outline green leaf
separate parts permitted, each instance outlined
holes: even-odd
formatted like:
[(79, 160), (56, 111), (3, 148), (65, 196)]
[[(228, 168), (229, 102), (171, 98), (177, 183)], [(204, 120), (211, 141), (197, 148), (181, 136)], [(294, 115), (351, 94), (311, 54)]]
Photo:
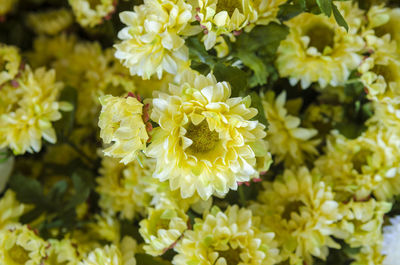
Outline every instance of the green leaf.
[(137, 264), (138, 265), (171, 265), (171, 263), (170, 262), (157, 257), (154, 257), (147, 254), (141, 253), (137, 253), (135, 256)]
[(323, 13), (327, 16), (330, 17), (332, 12), (332, 0), (316, 0), (319, 7), (322, 13)]
[(297, 4), (289, 3), (285, 3), (287, 4), (280, 5), (279, 8), (278, 17), (279, 19), (284, 21), (289, 20), (294, 17), (300, 14), (305, 11), (305, 6), (303, 6), (303, 3), (295, 3)]
[(43, 198), (43, 189), (39, 181), (35, 179), (23, 176), (22, 174), (16, 174), (11, 177), (9, 181), (10, 188), (16, 192), (17, 199), (22, 203), (31, 204), (46, 204), (45, 200)]
[(254, 87), (258, 85), (262, 85), (266, 84), (268, 79), (269, 73), (267, 67), (264, 62), (263, 60), (262, 60), (257, 56), (253, 53), (245, 52), (247, 51), (240, 50), (237, 54), (237, 56), (243, 63), (245, 65), (251, 69), (254, 73), (249, 79), (249, 85), (250, 87)]
[(221, 63), (218, 63), (214, 66), (213, 73), (219, 82), (224, 81), (228, 82), (231, 86), (232, 90), (232, 97), (234, 97), (238, 96), (243, 93), (247, 90), (247, 78), (246, 73), (239, 69), (239, 68), (231, 66), (227, 66)]
[(257, 93), (253, 91), (253, 92), (250, 93), (251, 99), (251, 106), (257, 109), (258, 111), (258, 113), (253, 119), (257, 120), (263, 124), (268, 127), (268, 123), (269, 124), (265, 116), (264, 107), (263, 109), (262, 101), (258, 93)]
[(333, 13), (336, 21), (339, 25), (345, 28), (347, 32), (349, 29), (348, 24), (346, 22), (344, 18), (338, 9), (336, 5), (332, 4)]
[(79, 174), (75, 171), (72, 176), (72, 180), (74, 188), (74, 194), (73, 196), (65, 207), (67, 209), (72, 209), (74, 208), (85, 201), (89, 196), (91, 189), (92, 185), (86, 180), (85, 181), (85, 176), (82, 176), (82, 172), (81, 174)]
[(57, 137), (60, 142), (64, 142), (68, 138), (72, 131), (74, 126), (77, 101), (77, 92), (75, 88), (69, 85), (65, 86), (60, 95), (59, 101), (64, 101), (69, 103), (73, 106), (73, 110), (68, 112), (63, 112), (62, 118), (56, 122), (55, 122), (54, 126), (56, 131)]

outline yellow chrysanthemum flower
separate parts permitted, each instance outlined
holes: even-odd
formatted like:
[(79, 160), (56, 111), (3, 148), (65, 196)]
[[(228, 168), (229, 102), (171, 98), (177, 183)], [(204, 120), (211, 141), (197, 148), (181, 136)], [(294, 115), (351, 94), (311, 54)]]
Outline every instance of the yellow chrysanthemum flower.
[(324, 181), (331, 184), (341, 200), (346, 200), (354, 196), (359, 200), (367, 199), (372, 193), (379, 200), (389, 200), (395, 195), (400, 193), (400, 170), (399, 166), (400, 152), (399, 154), (400, 139), (397, 132), (393, 130), (371, 126), (368, 130), (356, 139), (348, 139), (337, 133), (333, 134), (332, 138), (328, 140), (326, 155), (319, 158), (315, 163), (316, 167), (323, 176)]
[(17, 223), (19, 218), (24, 212), (25, 208), (26, 208), (24, 204), (18, 202), (16, 198), (16, 194), (11, 190), (7, 190), (3, 196), (0, 200), (0, 230), (1, 230), (5, 228), (9, 225), (15, 224)]
[(149, 213), (148, 217), (142, 220), (139, 224), (140, 227), (139, 232), (143, 238), (146, 244), (143, 248), (146, 253), (154, 256), (158, 256), (163, 254), (177, 242), (187, 228), (188, 217), (182, 209), (172, 208), (167, 204), (156, 209), (152, 208), (148, 209)]
[(249, 31), (256, 25), (266, 25), (270, 23), (271, 22), (275, 22), (279, 23), (279, 21), (277, 17), (279, 10), (279, 6), (287, 2), (287, 0), (253, 0), (253, 5), (255, 10), (257, 14), (256, 18), (254, 18), (250, 22), (250, 24), (246, 26), (245, 31)]
[[(291, 85), (295, 85), (300, 81), (302, 88), (307, 88), (314, 82), (318, 82), (322, 89), (329, 84), (333, 86), (343, 85), (348, 78), (352, 70), (356, 69), (362, 60), (361, 52), (364, 47), (364, 42), (361, 36), (357, 36), (358, 28), (350, 24), (349, 33), (342, 27), (337, 24), (332, 15), (330, 18), (322, 14), (316, 15), (308, 13), (304, 13), (290, 20), (286, 24), (290, 27), (290, 32), (286, 39), (282, 41), (278, 49), (278, 55), (276, 63), (279, 73), (281, 77), (288, 77)], [(351, 14), (355, 14), (359, 13), (358, 7), (352, 6)], [(344, 5), (352, 5), (351, 3), (341, 3)]]
[(5, 229), (0, 231), (0, 260), (2, 264), (13, 265), (37, 265), (44, 261), (46, 257), (46, 248), (48, 245), (44, 240), (37, 236), (35, 232), (31, 230), (26, 226), (19, 226), (19, 225), (9, 229)]
[(49, 253), (44, 263), (46, 265), (76, 265), (82, 257), (74, 244), (78, 243), (73, 241), (68, 238), (65, 238), (61, 240), (49, 239), (50, 246), (48, 251)]
[(13, 46), (9, 46), (2, 44), (0, 44), (0, 64), (1, 68), (0, 77), (0, 86), (9, 81), (15, 78), (18, 73), (20, 67), (21, 61), (21, 57), (17, 48)]
[(256, 18), (257, 14), (254, 8), (252, 0), (236, 1), (238, 0), (199, 0), (196, 4), (196, 12), (197, 10), (196, 18), (200, 23), (205, 32), (203, 39), (206, 50), (211, 49), (217, 43), (217, 38), (223, 35), (228, 35), (232, 39), (234, 39), (234, 32), (238, 32), (241, 30)]
[(385, 213), (389, 212), (392, 206), (391, 203), (381, 201), (380, 202), (372, 198), (367, 201), (357, 201), (351, 200), (345, 203), (340, 204), (340, 212), (343, 217), (335, 226), (335, 237), (342, 239), (352, 248), (356, 248), (364, 246), (371, 246), (382, 243), (382, 227), (384, 219), (383, 218)]
[(46, 71), (44, 67), (32, 71), (28, 65), (25, 70), (17, 80), (12, 84), (5, 84), (0, 91), (0, 147), (10, 147), (15, 154), (22, 154), (26, 152), (38, 152), (41, 148), (42, 142), (41, 137), (51, 143), (56, 143), (56, 135), (52, 123), (61, 118), (60, 110), (66, 111), (71, 110), (71, 106), (65, 102), (56, 102), (63, 84), (55, 82), (55, 70)]
[[(351, 257), (354, 261), (349, 265), (386, 265), (384, 262), (384, 256), (381, 252), (381, 245), (377, 244), (373, 246), (366, 246), (362, 247), (358, 253), (351, 255)], [(389, 265), (391, 264), (386, 264)]]
[(88, 257), (78, 264), (79, 265), (124, 265), (123, 262), (122, 256), (120, 250), (114, 245), (108, 245), (102, 248), (97, 248), (88, 254)]
[(129, 68), (131, 74), (140, 76), (144, 79), (148, 79), (155, 73), (160, 80), (164, 72), (175, 74), (188, 67), (188, 50), (184, 43), (184, 39), (180, 36), (196, 34), (198, 31), (196, 27), (190, 25), (192, 19), (192, 6), (186, 3), (182, 0), (145, 0), (144, 4), (134, 7), (134, 12), (127, 11), (120, 13), (120, 19), (127, 26), (118, 33), (119, 38), (122, 42), (115, 45), (116, 51), (115, 56), (122, 61), (124, 66)]
[(144, 214), (146, 206), (148, 206), (150, 199), (150, 195), (146, 194), (145, 189), (147, 187), (145, 184), (146, 179), (150, 179), (155, 168), (155, 161), (152, 159), (140, 158), (142, 165), (137, 161), (124, 165), (120, 163), (116, 159), (105, 157), (102, 161), (102, 166), (100, 170), (101, 177), (97, 178), (97, 181), (99, 185), (96, 189), (100, 196), (99, 205), (104, 211), (114, 213), (112, 214), (120, 213), (121, 217), (131, 220), (135, 217), (136, 213)]
[(250, 211), (246, 209), (241, 209), (237, 205), (229, 206), (224, 213), (216, 207), (212, 208), (211, 212), (204, 215), (203, 219), (195, 219), (193, 230), (187, 230), (174, 249), (178, 253), (171, 262), (175, 265), (199, 264), (206, 265), (219, 265), (242, 264), (244, 265), (257, 264), (267, 265), (272, 264), (277, 264), (280, 260), (279, 253), (276, 244), (273, 240), (274, 236), (273, 232), (265, 233), (259, 231)]
[(255, 215), (259, 215), (262, 219), (261, 224), (262, 229), (275, 232), (283, 260), (287, 260), (288, 264), (312, 264), (312, 256), (324, 259), (328, 256), (328, 247), (337, 248), (340, 246), (331, 238), (335, 230), (334, 223), (340, 219), (339, 205), (334, 199), (334, 195), (330, 187), (323, 182), (318, 180), (318, 176), (311, 174), (306, 167), (301, 167), (297, 171), (285, 170), (282, 176), (279, 176), (275, 181), (265, 183), (265, 190), (259, 196), (258, 201), (251, 206)]
[(41, 34), (55, 35), (68, 28), (73, 22), (73, 17), (71, 12), (67, 9), (62, 8), (64, 9), (52, 10), (36, 13), (32, 13), (27, 16), (27, 23), (36, 33)]
[(385, 35), (389, 35), (391, 39), (397, 43), (397, 48), (400, 52), (400, 33), (398, 30), (398, 26), (400, 22), (400, 8), (387, 8), (382, 5), (377, 6), (372, 6), (368, 13), (368, 17), (370, 21), (377, 22), (373, 23), (369, 27), (374, 29), (374, 33), (379, 37), (383, 37)]
[[(29, 54), (31, 61), (40, 66), (44, 65), (52, 67), (56, 70), (58, 79), (75, 88), (78, 93), (78, 98), (76, 112), (76, 122), (81, 125), (94, 125), (97, 119), (100, 108), (99, 97), (110, 93), (114, 96), (119, 96), (127, 92), (134, 92), (135, 88), (134, 81), (126, 68), (122, 66), (114, 56), (114, 52), (111, 48), (103, 50), (99, 42), (78, 41), (74, 35), (63, 35), (50, 38), (42, 37), (35, 40), (34, 45), (35, 49), (33, 53)], [(91, 57), (91, 61), (86, 59)]]
[(1, 17), (5, 15), (12, 10), (15, 5), (17, 4), (18, 0), (2, 0), (0, 4), (0, 17)]
[(288, 114), (285, 107), (286, 99), (286, 93), (284, 90), (277, 98), (272, 91), (268, 91), (264, 96), (262, 102), (265, 114), (266, 117), (269, 123), (267, 139), (270, 147), (271, 153), (277, 156), (275, 162), (278, 162), (284, 161), (286, 165), (292, 164), (301, 165), (307, 160), (307, 157), (311, 157), (318, 154), (316, 147), (320, 141), (317, 139), (311, 139), (318, 134), (318, 130), (299, 127), (301, 122), (300, 118)]
[(136, 98), (129, 96), (125, 98), (115, 97), (108, 95), (100, 98), (100, 101), (103, 107), (99, 118), (100, 136), (106, 144), (114, 143), (103, 151), (107, 156), (111, 156), (116, 158), (120, 158), (122, 163), (126, 164), (133, 161), (136, 158), (139, 151), (145, 149), (148, 136), (145, 125), (142, 118), (143, 104), (139, 102)]
[(97, 25), (102, 23), (104, 19), (109, 19), (109, 18), (115, 10), (115, 8), (117, 1), (113, 0), (67, 0), (71, 6), (75, 16), (78, 23), (84, 27), (93, 27)]
[(157, 164), (154, 176), (162, 181), (169, 179), (172, 191), (180, 188), (182, 197), (186, 198), (192, 196), (196, 191), (203, 200), (208, 199), (213, 193), (223, 197), (230, 189), (237, 189), (237, 182), (244, 182), (258, 176), (256, 165), (256, 156), (264, 156), (269, 154), (264, 150), (259, 150), (263, 145), (258, 145), (266, 135), (265, 126), (257, 121), (251, 120), (257, 113), (256, 108), (250, 108), (251, 101), (250, 97), (242, 98), (230, 98), (231, 89), (227, 82), (217, 82), (214, 76), (210, 74), (206, 77), (193, 72), (186, 72), (179, 85), (170, 85), (170, 94), (160, 93), (153, 101), (152, 120), (161, 126), (153, 129), (151, 145), (146, 150), (147, 155), (157, 159)]

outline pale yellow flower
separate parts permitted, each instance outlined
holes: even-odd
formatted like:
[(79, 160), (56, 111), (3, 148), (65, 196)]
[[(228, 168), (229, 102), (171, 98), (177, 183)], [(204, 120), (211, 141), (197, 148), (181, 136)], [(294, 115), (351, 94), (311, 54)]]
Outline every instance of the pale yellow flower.
[[(384, 257), (385, 257), (381, 252), (381, 247), (379, 243), (378, 243), (373, 246), (363, 246), (357, 254), (355, 254), (351, 255), (351, 257), (354, 261), (349, 265), (393, 265), (391, 264), (385, 264), (384, 261)], [(398, 261), (397, 259), (396, 262)]]
[(46, 265), (76, 265), (82, 257), (74, 245), (79, 243), (74, 241), (67, 237), (61, 240), (49, 239), (50, 246), (48, 250), (49, 254), (44, 263)]
[(109, 19), (109, 16), (114, 12), (116, 3), (118, 3), (114, 0), (67, 0), (71, 6), (75, 16), (78, 23), (84, 27), (93, 27), (97, 25), (102, 23), (105, 19)]
[(61, 8), (63, 9), (45, 11), (36, 13), (30, 13), (27, 17), (27, 22), (28, 26), (32, 28), (36, 33), (41, 34), (55, 35), (68, 28), (73, 22), (73, 17), (71, 12), (67, 9)]
[(40, 264), (46, 257), (46, 248), (48, 245), (44, 240), (37, 236), (35, 232), (31, 230), (26, 226), (17, 225), (13, 227), (8, 229), (4, 229), (0, 231), (0, 259), (3, 264), (12, 265), (36, 265)]
[(120, 158), (122, 163), (126, 164), (136, 159), (138, 152), (145, 149), (148, 136), (145, 125), (142, 118), (143, 104), (139, 102), (136, 98), (129, 96), (125, 98), (115, 97), (108, 95), (100, 98), (100, 101), (103, 107), (99, 118), (100, 136), (106, 144), (112, 143), (112, 145), (104, 150), (105, 155)]
[(257, 14), (254, 8), (252, 0), (246, 0), (242, 1), (234, 0), (198, 0), (196, 8), (196, 19), (200, 21), (200, 23), (205, 30), (205, 34), (203, 38), (206, 50), (212, 49), (216, 43), (218, 37), (222, 35), (227, 35), (234, 41), (234, 33), (239, 31), (249, 24), (251, 20), (255, 20)]
[(189, 25), (192, 20), (192, 6), (186, 3), (182, 0), (145, 0), (144, 4), (134, 7), (134, 11), (125, 11), (119, 14), (121, 21), (127, 26), (118, 33), (119, 38), (122, 42), (115, 45), (116, 51), (115, 56), (122, 61), (124, 66), (129, 68), (131, 74), (140, 76), (144, 79), (148, 79), (155, 73), (160, 80), (164, 72), (172, 74), (176, 74), (189, 66), (188, 57), (188, 49), (184, 44), (183, 35), (191, 35), (197, 33), (196, 27)]
[(324, 180), (331, 185), (342, 201), (355, 196), (356, 199), (361, 200), (368, 198), (372, 194), (379, 200), (389, 200), (395, 195), (400, 193), (400, 173), (399, 162), (400, 156), (399, 152), (400, 140), (398, 133), (394, 130), (371, 126), (369, 129), (356, 139), (348, 139), (338, 133), (334, 133), (328, 141), (327, 146), (326, 154), (318, 159), (315, 163), (316, 167), (322, 175)]
[(204, 265), (221, 265), (240, 264), (245, 265), (256, 264), (269, 265), (276, 264), (280, 261), (279, 252), (273, 239), (275, 234), (271, 232), (263, 232), (259, 231), (250, 211), (244, 208), (240, 209), (237, 205), (229, 206), (225, 212), (216, 207), (212, 208), (211, 212), (204, 215), (203, 219), (195, 219), (193, 230), (187, 230), (174, 249), (178, 253), (171, 262), (175, 265), (199, 264)]
[(254, 214), (261, 216), (261, 229), (275, 232), (278, 245), (281, 249), (281, 257), (290, 264), (312, 263), (312, 255), (321, 259), (326, 259), (328, 252), (328, 247), (337, 248), (340, 246), (330, 237), (334, 234), (335, 222), (340, 220), (339, 205), (334, 199), (334, 194), (329, 186), (319, 180), (319, 177), (310, 173), (306, 167), (301, 167), (297, 171), (293, 171), (286, 169), (282, 175), (277, 177), (274, 181), (265, 183), (265, 190), (259, 194), (258, 201), (251, 205)]
[[(280, 76), (289, 78), (291, 85), (295, 85), (300, 81), (302, 89), (308, 88), (312, 83), (317, 82), (324, 89), (328, 84), (334, 86), (343, 85), (347, 80), (351, 72), (358, 67), (362, 59), (361, 53), (364, 46), (364, 42), (361, 36), (357, 35), (358, 30), (357, 26), (350, 25), (349, 33), (342, 27), (338, 25), (333, 16), (329, 18), (323, 14), (317, 15), (308, 13), (304, 13), (293, 18), (286, 23), (290, 27), (290, 32), (286, 39), (282, 41), (278, 49), (278, 55), (276, 63)], [(351, 12), (348, 14), (358, 14), (359, 10), (357, 6), (351, 6)], [(344, 6), (353, 4), (349, 3), (343, 3)], [(362, 12), (360, 15), (362, 19)]]
[(87, 258), (86, 258), (81, 262), (77, 265), (124, 265), (123, 262), (122, 256), (120, 250), (114, 245), (108, 245), (102, 248), (97, 248), (88, 254)]
[(2, 44), (0, 44), (0, 64), (1, 68), (0, 77), (0, 86), (9, 81), (15, 78), (19, 71), (20, 66), (21, 62), (21, 57), (17, 48), (13, 46), (9, 46)]
[(98, 186), (96, 189), (100, 196), (99, 204), (103, 211), (110, 212), (114, 214), (120, 213), (120, 217), (132, 220), (137, 213), (142, 214), (146, 211), (146, 207), (150, 202), (150, 195), (146, 194), (145, 190), (147, 186), (145, 181), (152, 178), (152, 174), (155, 168), (155, 161), (152, 159), (140, 158), (141, 164), (137, 161), (132, 162), (127, 165), (120, 164), (117, 159), (106, 157), (102, 159), (102, 166), (100, 170), (101, 177), (97, 178)]
[(161, 93), (153, 100), (151, 119), (161, 126), (153, 129), (151, 145), (146, 150), (147, 155), (157, 159), (157, 164), (154, 176), (162, 181), (169, 180), (172, 191), (180, 188), (183, 199), (192, 196), (196, 191), (203, 200), (208, 199), (213, 193), (223, 197), (230, 189), (237, 189), (237, 182), (249, 181), (250, 179), (258, 176), (256, 165), (256, 156), (263, 156), (267, 154), (266, 150), (260, 150), (258, 143), (266, 136), (264, 125), (252, 119), (257, 113), (256, 108), (250, 108), (251, 101), (250, 97), (242, 98), (230, 98), (231, 89), (227, 82), (217, 82), (214, 76), (210, 73), (207, 77), (191, 72), (186, 72), (182, 78), (179, 85), (170, 85), (171, 94)]
[(311, 139), (318, 134), (317, 130), (310, 128), (304, 128), (300, 127), (301, 120), (297, 117), (289, 114), (285, 107), (286, 99), (286, 93), (284, 90), (276, 99), (273, 91), (268, 91), (264, 96), (262, 102), (265, 114), (269, 124), (267, 138), (269, 145), (272, 154), (276, 155), (276, 163), (284, 161), (286, 165), (294, 164), (299, 165), (304, 163), (309, 158), (318, 154), (316, 147), (320, 141), (319, 139)]
[(32, 71), (28, 65), (26, 68), (19, 78), (15, 80), (16, 83), (4, 85), (0, 91), (0, 147), (8, 147), (12, 149), (15, 154), (22, 154), (26, 152), (36, 152), (40, 151), (42, 144), (42, 137), (47, 141), (51, 143), (56, 143), (56, 133), (51, 123), (61, 118), (60, 110), (72, 110), (69, 104), (57, 101), (62, 84), (55, 81), (55, 70), (46, 71), (44, 67)]
[(387, 202), (377, 201), (372, 198), (367, 201), (354, 201), (353, 199), (344, 203), (340, 204), (340, 212), (343, 216), (341, 220), (336, 223), (335, 232), (335, 237), (342, 239), (352, 248), (356, 248), (364, 246), (371, 246), (382, 243), (382, 226), (384, 221), (383, 216), (390, 211), (392, 204)]
[(146, 253), (154, 256), (158, 256), (163, 254), (177, 242), (187, 228), (188, 217), (185, 212), (178, 208), (173, 208), (167, 204), (166, 204), (157, 208), (150, 208), (148, 217), (142, 220), (139, 224), (140, 227), (139, 232), (146, 244), (143, 248)]
[(277, 19), (277, 17), (279, 10), (279, 6), (287, 2), (287, 0), (254, 0), (253, 3), (254, 8), (257, 14), (256, 18), (253, 18), (250, 22), (250, 24), (245, 27), (245, 31), (250, 31), (254, 26), (259, 25), (267, 25), (271, 22), (275, 22), (279, 23), (279, 19)]
[(5, 228), (9, 225), (15, 224), (17, 223), (19, 218), (24, 212), (26, 208), (27, 207), (23, 204), (17, 201), (16, 196), (16, 194), (11, 190), (7, 190), (3, 196), (0, 200), (0, 230), (1, 230)]
[(2, 0), (0, 3), (0, 17), (5, 15), (13, 9), (14, 7), (18, 2), (18, 0)]
[[(382, 5), (378, 6), (372, 6), (370, 10), (371, 16), (368, 18), (379, 19), (381, 23), (376, 23), (370, 26), (370, 27), (374, 29), (376, 36), (381, 37), (385, 35), (390, 35), (390, 38), (396, 42), (397, 46), (398, 52), (400, 51), (400, 33), (398, 29), (398, 26), (400, 22), (400, 8), (387, 8)], [(379, 10), (379, 16), (377, 16), (375, 10)]]

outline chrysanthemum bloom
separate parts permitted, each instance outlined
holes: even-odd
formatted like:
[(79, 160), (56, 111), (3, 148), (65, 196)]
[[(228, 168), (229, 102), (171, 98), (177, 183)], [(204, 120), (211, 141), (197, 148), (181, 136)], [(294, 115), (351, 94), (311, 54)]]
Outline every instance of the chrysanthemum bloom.
[(377, 264), (390, 265), (384, 263), (384, 255), (381, 254), (381, 247), (379, 243), (372, 246), (365, 246), (360, 249), (358, 253), (350, 255), (350, 256), (353, 260), (354, 261), (350, 264), (353, 265), (379, 265)]
[(400, 216), (396, 216), (392, 218), (391, 217), (390, 222), (391, 224), (384, 227), (383, 230), (383, 238), (382, 253), (386, 256), (384, 260), (383, 265), (396, 265), (400, 259), (400, 244), (399, 240), (400, 236)]
[(211, 49), (216, 43), (218, 37), (222, 35), (228, 35), (232, 39), (234, 39), (234, 32), (238, 32), (248, 25), (251, 21), (256, 19), (257, 15), (256, 11), (254, 10), (253, 1), (251, 0), (238, 1), (234, 0), (199, 0), (197, 9), (196, 18), (200, 23), (205, 32), (203, 40), (207, 50)]
[(0, 4), (0, 17), (4, 16), (5, 15), (9, 12), (11, 11), (18, 1), (19, 0), (2, 0)]
[(308, 158), (318, 154), (316, 147), (320, 141), (319, 139), (311, 139), (318, 134), (317, 130), (309, 128), (304, 128), (300, 127), (301, 120), (297, 117), (288, 114), (285, 107), (286, 99), (286, 93), (284, 90), (276, 99), (273, 92), (269, 91), (264, 96), (262, 102), (265, 114), (266, 117), (269, 123), (267, 138), (270, 148), (272, 154), (276, 155), (276, 163), (284, 161), (286, 165), (294, 164), (299, 165), (303, 164)]
[(69, 27), (73, 22), (73, 17), (71, 12), (67, 9), (62, 8), (57, 10), (52, 10), (36, 13), (30, 13), (27, 17), (27, 22), (28, 26), (32, 28), (36, 33), (41, 34), (55, 35), (59, 33)]
[(103, 23), (104, 19), (108, 19), (110, 15), (114, 12), (117, 1), (115, 0), (69, 0), (69, 3), (71, 6), (75, 16), (78, 23), (84, 27), (93, 27), (97, 25)]
[(276, 264), (280, 261), (279, 252), (273, 239), (275, 234), (271, 232), (263, 232), (259, 231), (250, 211), (244, 208), (240, 209), (237, 205), (229, 206), (225, 212), (216, 207), (212, 208), (211, 212), (204, 215), (203, 219), (195, 219), (193, 230), (187, 230), (174, 249), (178, 253), (171, 262), (175, 265), (199, 264), (206, 265), (220, 265), (241, 264), (245, 265), (256, 264), (268, 265), (272, 264)]
[(177, 242), (187, 228), (188, 216), (181, 209), (175, 208), (171, 208), (168, 203), (156, 208), (150, 208), (148, 217), (139, 223), (140, 227), (139, 232), (147, 245), (142, 246), (146, 253), (154, 256), (158, 256), (163, 254)]
[(77, 265), (125, 265), (123, 262), (122, 256), (120, 250), (114, 245), (108, 245), (102, 248), (97, 248), (88, 254), (87, 258), (86, 258), (81, 262)]
[(378, 22), (379, 23), (374, 23), (369, 27), (374, 29), (375, 35), (379, 37), (383, 37), (385, 35), (389, 35), (391, 39), (395, 41), (397, 44), (398, 51), (400, 51), (400, 33), (398, 29), (398, 26), (400, 22), (400, 8), (387, 8), (382, 5), (378, 5), (380, 6), (375, 6), (371, 7), (368, 13), (368, 17), (370, 21)]
[(43, 265), (57, 265), (61, 264), (66, 265), (75, 265), (81, 260), (81, 256), (74, 244), (78, 244), (78, 242), (73, 241), (66, 237), (61, 240), (49, 239), (48, 257), (47, 257)]
[(342, 239), (352, 248), (356, 248), (364, 246), (372, 246), (375, 244), (381, 244), (382, 238), (381, 230), (384, 219), (383, 218), (386, 213), (389, 212), (392, 206), (391, 203), (376, 200), (372, 198), (367, 201), (354, 201), (353, 199), (344, 203), (340, 204), (340, 212), (343, 216), (341, 220), (336, 223), (335, 228), (335, 237)]
[(28, 65), (21, 76), (12, 83), (5, 84), (0, 90), (0, 147), (8, 147), (12, 149), (15, 154), (22, 154), (26, 152), (36, 152), (40, 151), (42, 144), (42, 138), (51, 143), (56, 143), (56, 133), (51, 123), (61, 118), (60, 110), (68, 111), (71, 110), (71, 105), (67, 103), (57, 101), (62, 84), (55, 81), (55, 70), (46, 71), (44, 67), (32, 71)]
[(101, 105), (103, 106), (99, 118), (100, 136), (106, 144), (112, 143), (112, 145), (104, 150), (105, 155), (117, 158), (120, 158), (122, 163), (126, 164), (133, 161), (137, 156), (139, 151), (145, 149), (148, 136), (142, 116), (143, 110), (143, 104), (141, 103), (134, 97), (129, 96), (124, 98), (107, 95), (100, 98)]
[[(395, 31), (396, 30), (389, 30), (384, 31), (382, 28), (390, 21), (390, 9), (386, 8), (383, 6), (374, 6), (367, 12), (368, 22), (363, 30), (363, 34), (366, 44), (366, 50), (368, 50), (369, 55), (358, 68), (359, 71), (362, 75), (361, 80), (368, 90), (368, 98), (375, 100), (381, 100), (384, 96), (385, 92), (391, 93), (398, 91), (400, 87), (400, 74), (398, 73), (400, 70), (400, 57), (397, 52), (400, 44), (396, 43), (397, 42), (391, 38)], [(394, 94), (399, 94), (398, 92)]]
[[(361, 52), (364, 47), (364, 42), (361, 36), (357, 35), (358, 28), (350, 24), (349, 32), (337, 24), (332, 15), (330, 18), (322, 14), (316, 15), (308, 13), (304, 13), (290, 20), (286, 24), (290, 27), (290, 32), (286, 39), (282, 41), (278, 49), (278, 57), (276, 63), (279, 73), (281, 77), (288, 77), (291, 84), (294, 85), (300, 81), (302, 88), (307, 88), (314, 82), (318, 82), (322, 88), (326, 87), (328, 84), (334, 86), (343, 85), (347, 80), (352, 70), (356, 69), (362, 60)], [(354, 5), (350, 14), (358, 13), (359, 9)], [(352, 3), (343, 3), (346, 5)]]
[(138, 161), (134, 161), (126, 166), (118, 162), (118, 160), (113, 158), (105, 157), (102, 161), (102, 166), (100, 170), (101, 177), (97, 178), (98, 185), (96, 189), (100, 196), (99, 205), (104, 211), (113, 213), (114, 214), (120, 213), (120, 217), (132, 220), (137, 213), (144, 215), (145, 211), (145, 207), (150, 203), (150, 195), (146, 194), (145, 189), (146, 189), (145, 180), (151, 178), (155, 167), (155, 161), (151, 159), (140, 158), (142, 165), (140, 165)]
[(21, 57), (17, 48), (13, 46), (9, 46), (2, 44), (0, 44), (0, 64), (1, 68), (0, 75), (0, 86), (16, 77), (18, 73), (20, 66), (21, 61)]
[(342, 200), (346, 200), (354, 195), (357, 200), (362, 200), (367, 198), (372, 194), (379, 200), (389, 200), (396, 194), (400, 193), (400, 172), (399, 163), (400, 155), (399, 153), (400, 139), (397, 131), (371, 126), (369, 130), (364, 133), (356, 139), (348, 139), (336, 133), (328, 141), (326, 155), (319, 158), (315, 163), (316, 167), (322, 174), (324, 181), (332, 185), (334, 190)]
[(251, 207), (255, 215), (259, 215), (262, 219), (261, 224), (262, 229), (275, 232), (278, 245), (281, 249), (281, 257), (290, 264), (312, 263), (312, 255), (321, 259), (326, 259), (328, 252), (328, 247), (337, 248), (340, 246), (330, 237), (334, 232), (334, 223), (340, 219), (338, 204), (334, 199), (334, 194), (329, 186), (323, 182), (318, 180), (318, 176), (311, 174), (306, 167), (301, 167), (297, 171), (293, 171), (286, 169), (283, 174), (274, 181), (265, 183), (265, 190), (259, 195), (258, 202), (253, 203)]
[(192, 6), (186, 3), (182, 0), (169, 0), (165, 1), (157, 0), (145, 0), (144, 4), (134, 7), (134, 12), (127, 11), (120, 13), (120, 19), (127, 26), (120, 31), (117, 36), (123, 41), (115, 45), (116, 51), (115, 56), (122, 61), (124, 66), (129, 68), (131, 74), (140, 76), (144, 79), (148, 79), (155, 73), (160, 80), (164, 72), (172, 74), (176, 74), (183, 69), (188, 67), (188, 50), (184, 43), (183, 35), (190, 35), (198, 33), (197, 28), (189, 24), (193, 21), (192, 14)]
[(49, 245), (44, 240), (37, 236), (35, 232), (31, 230), (26, 226), (21, 226), (17, 225), (11, 229), (4, 229), (0, 231), (0, 259), (3, 264), (12, 265), (37, 265), (44, 261), (46, 257), (46, 247)]
[(257, 13), (256, 18), (253, 18), (250, 22), (250, 24), (245, 27), (245, 31), (249, 31), (256, 25), (267, 25), (271, 22), (275, 22), (279, 23), (279, 20), (277, 19), (277, 15), (279, 11), (279, 6), (287, 2), (287, 0), (254, 0), (253, 3), (254, 9)]
[(146, 152), (147, 155), (157, 159), (157, 164), (154, 176), (162, 181), (169, 179), (171, 190), (180, 188), (182, 197), (186, 198), (192, 196), (196, 190), (202, 199), (207, 200), (213, 193), (223, 197), (230, 189), (237, 189), (237, 182), (245, 182), (257, 176), (256, 163), (256, 156), (263, 156), (268, 155), (267, 150), (258, 150), (258, 144), (266, 135), (264, 125), (252, 119), (257, 113), (256, 108), (250, 108), (251, 101), (250, 97), (242, 98), (230, 98), (231, 89), (227, 82), (217, 82), (214, 76), (210, 74), (206, 77), (193, 72), (187, 71), (183, 77), (179, 85), (170, 85), (170, 94), (160, 93), (153, 101), (152, 120), (161, 126), (153, 129), (152, 141)]
[(15, 193), (11, 190), (7, 190), (3, 196), (0, 200), (0, 230), (5, 228), (8, 225), (14, 224), (18, 222), (19, 217), (24, 213), (25, 208), (24, 204), (20, 203), (17, 201)]

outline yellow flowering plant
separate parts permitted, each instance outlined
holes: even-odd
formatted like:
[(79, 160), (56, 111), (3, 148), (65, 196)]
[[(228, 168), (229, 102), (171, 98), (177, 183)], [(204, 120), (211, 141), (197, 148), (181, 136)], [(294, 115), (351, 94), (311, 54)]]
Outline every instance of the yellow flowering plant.
[(346, 265), (399, 265), (400, 199), (400, 2), (394, 0), (94, 0), (2, 0), (0, 4), (0, 265)]

